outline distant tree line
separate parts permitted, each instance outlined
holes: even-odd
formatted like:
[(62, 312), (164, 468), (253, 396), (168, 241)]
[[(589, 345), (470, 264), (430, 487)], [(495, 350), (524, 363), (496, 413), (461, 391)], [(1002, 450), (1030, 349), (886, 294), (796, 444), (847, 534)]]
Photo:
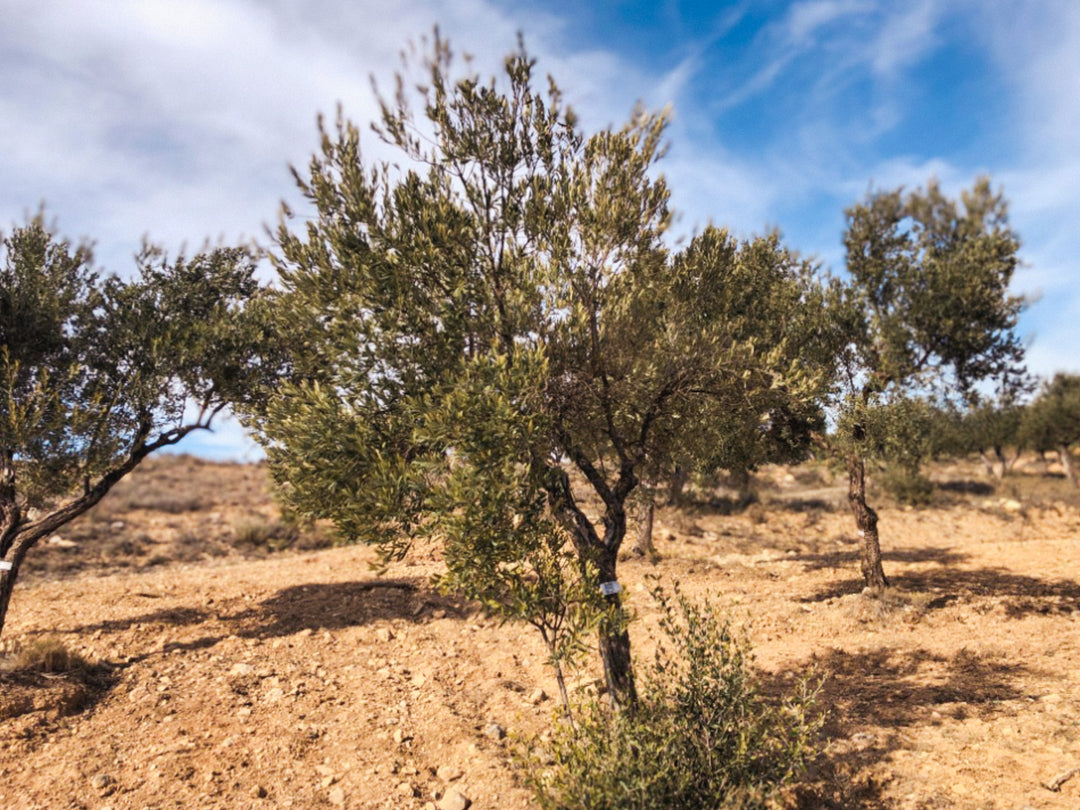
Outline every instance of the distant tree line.
[[(907, 449), (896, 448), (883, 454), (883, 461), (904, 479), (914, 500), (919, 500), (919, 493), (925, 493), (929, 482), (919, 483), (921, 466), (930, 459), (963, 457), (977, 455), (983, 462), (987, 474), (1000, 482), (1009, 474), (1025, 450), (1042, 456), (1051, 452), (1061, 465), (1063, 473), (1073, 487), (1078, 487), (1073, 451), (1080, 440), (1080, 375), (1057, 373), (1051, 378), (1040, 382), (1026, 377), (1011, 381), (991, 396), (975, 396), (960, 405), (943, 405), (924, 400), (910, 406), (905, 420), (912, 429), (913, 439), (905, 444)], [(905, 495), (902, 484), (895, 494)]]

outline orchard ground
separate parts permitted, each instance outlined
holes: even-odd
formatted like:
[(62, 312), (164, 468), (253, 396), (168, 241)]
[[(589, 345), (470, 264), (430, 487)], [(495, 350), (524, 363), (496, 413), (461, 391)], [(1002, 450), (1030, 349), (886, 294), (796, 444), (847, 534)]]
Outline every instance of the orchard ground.
[[(531, 806), (509, 756), (514, 736), (544, 733), (557, 709), (555, 680), (535, 630), (501, 623), (429, 586), (440, 565), (438, 549), (425, 547), (377, 577), (367, 547), (329, 547), (325, 532), (296, 532), (278, 518), (260, 466), (217, 464), (178, 457), (151, 459), (90, 514), (32, 552), (11, 606), (0, 668), (0, 806), (7, 808), (415, 808), (465, 806), (511, 810)], [(724, 490), (701, 494), (708, 503), (657, 513), (655, 563), (627, 554), (620, 575), (638, 619), (632, 628), (636, 657), (647, 661), (657, 612), (648, 593), (652, 576), (723, 607), (749, 633), (764, 688), (779, 693), (809, 669), (823, 677), (824, 751), (802, 784), (782, 797), (782, 806), (856, 808), (1074, 808), (1080, 805), (1080, 763), (1080, 502), (1054, 465), (1030, 457), (999, 485), (972, 462), (933, 467), (937, 489), (928, 508), (902, 508), (876, 493), (890, 591), (878, 600), (862, 594), (852, 516), (846, 511), (844, 481), (821, 465), (766, 469), (756, 476), (760, 502), (738, 509)], [(15, 669), (16, 654), (51, 638), (90, 662), (86, 670), (45, 673)], [(571, 681), (580, 692), (596, 692), (598, 660)]]

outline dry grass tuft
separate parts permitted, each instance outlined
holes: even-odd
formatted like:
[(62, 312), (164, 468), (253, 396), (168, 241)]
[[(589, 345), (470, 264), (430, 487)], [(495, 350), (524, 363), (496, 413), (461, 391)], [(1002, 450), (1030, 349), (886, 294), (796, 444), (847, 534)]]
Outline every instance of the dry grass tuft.
[(859, 623), (885, 625), (898, 621), (910, 624), (918, 623), (926, 614), (933, 598), (932, 594), (902, 591), (892, 588), (888, 588), (880, 594), (865, 592), (844, 598), (846, 614)]
[(15, 653), (15, 669), (52, 675), (60, 675), (70, 673), (81, 673), (91, 670), (91, 665), (77, 652), (72, 652), (55, 636), (47, 636), (34, 639), (30, 643), (19, 646)]
[(80, 655), (70, 650), (57, 637), (47, 636), (24, 643), (17, 643), (13, 654), (12, 668), (17, 671), (27, 671), (51, 674), (85, 673), (92, 668), (90, 663)]

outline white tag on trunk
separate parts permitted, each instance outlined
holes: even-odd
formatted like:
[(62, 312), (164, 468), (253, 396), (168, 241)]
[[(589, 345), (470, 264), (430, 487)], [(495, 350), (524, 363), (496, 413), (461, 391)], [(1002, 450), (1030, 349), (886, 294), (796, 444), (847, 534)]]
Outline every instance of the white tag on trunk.
[(0, 561), (0, 570), (13, 570), (13, 563), (9, 561)]
[(618, 594), (622, 589), (620, 584), (615, 581), (600, 583), (600, 590), (604, 596), (612, 596)]

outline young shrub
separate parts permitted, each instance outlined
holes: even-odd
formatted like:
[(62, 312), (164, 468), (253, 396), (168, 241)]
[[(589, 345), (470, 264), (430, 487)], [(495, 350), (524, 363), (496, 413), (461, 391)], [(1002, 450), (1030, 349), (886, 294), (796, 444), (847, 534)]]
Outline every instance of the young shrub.
[(665, 808), (764, 808), (777, 790), (798, 774), (815, 751), (814, 739), (823, 719), (815, 707), (815, 692), (808, 680), (802, 681), (795, 693), (778, 702), (761, 695), (750, 668), (750, 648), (708, 602), (697, 606), (676, 590), (674, 599), (657, 590), (654, 594), (665, 614), (661, 624), (663, 637), (635, 708), (614, 714), (594, 702), (579, 708), (576, 721), (561, 721), (545, 751), (534, 741), (524, 755), (524, 777), (544, 810), (621, 810)]
[(281, 551), (293, 546), (300, 537), (300, 530), (293, 522), (281, 519), (274, 520), (259, 516), (240, 518), (233, 525), (236, 541), (235, 545), (243, 550), (268, 551)]
[(881, 484), (885, 491), (901, 504), (908, 506), (926, 506), (931, 502), (934, 491), (934, 484), (930, 479), (917, 470), (913, 470), (907, 467), (897, 466), (886, 469), (881, 479)]

